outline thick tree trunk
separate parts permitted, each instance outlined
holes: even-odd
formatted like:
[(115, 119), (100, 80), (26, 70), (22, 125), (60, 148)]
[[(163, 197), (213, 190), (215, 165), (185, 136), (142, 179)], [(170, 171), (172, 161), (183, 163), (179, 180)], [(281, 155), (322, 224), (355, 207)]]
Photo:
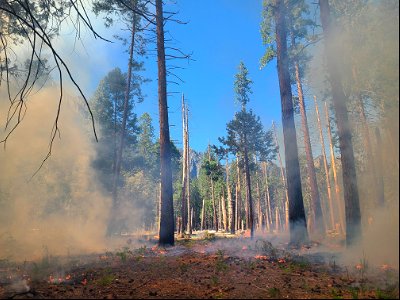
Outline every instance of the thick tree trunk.
[(159, 111), (160, 135), (160, 153), (161, 175), (161, 211), (160, 222), (159, 245), (174, 245), (174, 221), (173, 198), (172, 176), (171, 163), (171, 152), (168, 117), (167, 94), (166, 69), (165, 59), (164, 36), (164, 20), (163, 15), (162, 0), (156, 0), (157, 44), (158, 72), (158, 89)]
[(334, 29), (330, 19), (330, 9), (328, 0), (319, 0), (320, 8), (320, 16), (323, 30), (325, 37), (325, 53), (327, 60), (327, 69), (331, 85), (333, 104), (338, 127), (339, 143), (341, 154), (345, 209), (346, 215), (346, 241), (348, 246), (354, 244), (357, 238), (361, 238), (361, 216), (357, 183), (357, 179), (354, 156), (352, 138), (350, 129), (346, 104), (347, 98), (344, 93), (337, 64), (337, 54), (334, 47)]
[[(295, 75), (298, 93), (302, 127), (304, 138), (305, 149), (307, 165), (308, 176), (311, 193), (311, 204), (313, 216), (313, 229), (316, 235), (322, 237), (325, 233), (325, 225), (323, 220), (321, 204), (316, 175), (313, 157), (308, 124), (302, 85), (300, 78), (299, 66), (297, 61), (295, 61)], [(294, 43), (294, 37), (292, 37), (292, 43)]]
[(287, 174), (287, 181), (289, 204), (288, 208), (289, 212), (290, 242), (293, 246), (297, 246), (302, 243), (308, 241), (307, 227), (302, 194), (300, 170), (298, 156), (296, 132), (295, 128), (291, 86), (290, 80), (288, 59), (287, 46), (287, 37), (285, 19), (285, 5), (283, 0), (276, 0), (276, 4), (277, 10), (275, 15), (276, 33), (277, 57), (278, 73), (280, 89), (282, 110), (282, 120), (284, 137), (285, 153), (285, 158)]
[(327, 187), (328, 204), (329, 208), (329, 212), (331, 229), (335, 231), (335, 221), (333, 208), (332, 197), (332, 191), (330, 181), (329, 171), (326, 156), (324, 139), (322, 129), (319, 112), (317, 101), (315, 95), (314, 98), (316, 113), (320, 139), (323, 162), (325, 173), (325, 179)]
[(332, 139), (332, 135), (329, 116), (327, 104), (326, 102), (324, 103), (325, 107), (325, 114), (327, 122), (327, 129), (328, 133), (330, 150), (331, 166), (333, 172), (335, 189), (335, 197), (338, 208), (338, 211), (340, 223), (340, 227), (341, 234), (345, 234), (344, 212), (342, 202), (343, 201), (337, 176), (336, 160), (335, 158)]

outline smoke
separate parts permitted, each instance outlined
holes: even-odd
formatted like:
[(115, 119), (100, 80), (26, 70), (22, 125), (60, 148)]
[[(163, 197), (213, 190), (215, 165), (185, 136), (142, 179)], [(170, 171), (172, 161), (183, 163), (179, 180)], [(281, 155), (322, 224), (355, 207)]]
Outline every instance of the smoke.
[[(399, 159), (399, 122), (398, 97), (399, 67), (398, 4), (394, 1), (361, 3), (357, 2), (336, 1), (331, 3), (331, 13), (336, 19), (337, 30), (330, 44), (335, 50), (335, 64), (338, 68), (346, 99), (346, 104), (349, 115), (350, 125), (348, 129), (352, 135), (357, 172), (357, 182), (360, 201), (362, 224), (362, 235), (353, 247), (344, 249), (339, 257), (344, 265), (354, 265), (365, 259), (370, 265), (378, 266), (388, 264), (399, 270)], [(309, 96), (317, 95), (318, 99), (329, 100), (331, 93), (326, 70), (324, 42), (313, 48), (313, 58), (307, 71), (307, 82), (312, 90)], [(380, 205), (377, 190), (382, 191), (379, 179), (383, 179), (384, 205)], [(368, 129), (362, 121), (359, 102), (362, 98)], [(374, 134), (375, 128), (379, 129), (383, 140), (379, 142)], [(367, 150), (367, 135), (371, 140)], [(338, 174), (341, 178), (342, 171), (339, 167)]]
[[(27, 104), (26, 116), (15, 132), (10, 136), (5, 149), (0, 151), (0, 259), (22, 260), (40, 258), (43, 254), (64, 255), (101, 251), (106, 248), (105, 234), (111, 200), (103, 194), (91, 165), (94, 154), (94, 139), (89, 126), (80, 112), (79, 99), (66, 95), (63, 101), (59, 123), (60, 131), (54, 142), (51, 156), (37, 174), (32, 177), (47, 153), (52, 129), (56, 115), (59, 89), (49, 87), (31, 96)], [(9, 103), (6, 96), (2, 95), (0, 105), (0, 123), (4, 125)], [(7, 132), (3, 132), (0, 138), (4, 138)]]

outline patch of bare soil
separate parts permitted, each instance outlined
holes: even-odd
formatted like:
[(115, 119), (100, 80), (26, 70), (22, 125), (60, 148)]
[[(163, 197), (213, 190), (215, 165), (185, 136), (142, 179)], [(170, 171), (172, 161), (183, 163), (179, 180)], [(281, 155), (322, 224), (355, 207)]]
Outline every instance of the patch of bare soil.
[(303, 298), (347, 299), (364, 298), (399, 298), (398, 274), (389, 267), (382, 269), (377, 279), (370, 279), (357, 268), (354, 273), (333, 264), (311, 259), (289, 253), (274, 247), (267, 241), (252, 242), (248, 239), (242, 239), (242, 243), (233, 243), (233, 239), (218, 239), (208, 237), (203, 240), (195, 240), (184, 239), (177, 242), (177, 246), (169, 248), (148, 247), (144, 246), (138, 249), (125, 248), (118, 251), (101, 254), (76, 257), (66, 259), (47, 257), (39, 262), (14, 263), (3, 261), (0, 266), (0, 298), (27, 299), (60, 298), (74, 298), (79, 299), (88, 298), (107, 299), (128, 298), (132, 299), (141, 298), (284, 298), (292, 299)]

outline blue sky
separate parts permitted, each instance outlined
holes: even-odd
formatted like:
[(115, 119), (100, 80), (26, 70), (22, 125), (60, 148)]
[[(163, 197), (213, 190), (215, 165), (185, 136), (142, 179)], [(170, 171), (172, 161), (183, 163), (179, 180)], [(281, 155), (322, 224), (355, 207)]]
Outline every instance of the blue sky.
[[(180, 148), (182, 139), (181, 102), (181, 93), (185, 94), (190, 110), (189, 115), (190, 147), (198, 151), (204, 151), (209, 143), (218, 143), (218, 138), (226, 134), (226, 123), (230, 121), (239, 107), (235, 104), (234, 79), (240, 61), (244, 62), (249, 71), (249, 77), (253, 80), (251, 100), (248, 106), (258, 115), (266, 128), (270, 128), (273, 119), (280, 126), (281, 120), (279, 87), (275, 61), (260, 71), (259, 60), (264, 52), (260, 32), (262, 0), (204, 0), (200, 1), (188, 0), (179, 0), (174, 3), (168, 0), (165, 10), (179, 11), (178, 19), (189, 22), (185, 26), (171, 22), (166, 25), (174, 40), (173, 47), (178, 47), (187, 53), (193, 53), (194, 62), (181, 61), (169, 62), (186, 68), (175, 73), (186, 82), (179, 85), (168, 84), (168, 92), (179, 92), (168, 97), (169, 119), (171, 126), (171, 138)], [(99, 82), (112, 68), (119, 67), (126, 72), (128, 58), (127, 47), (116, 41), (112, 44), (93, 38), (90, 32), (82, 33), (84, 43), (73, 46), (74, 31), (67, 28), (60, 37), (58, 41), (60, 48), (66, 48), (65, 53), (71, 69), (83, 87), (87, 97), (91, 97)], [(143, 86), (143, 91), (147, 96), (144, 102), (136, 106), (136, 112), (139, 116), (144, 112), (150, 113), (158, 136), (158, 127), (157, 62), (155, 56), (150, 55), (145, 62), (146, 71), (141, 74), (153, 81)], [(91, 17), (96, 29), (103, 37), (110, 38), (115, 34), (128, 34), (122, 30), (119, 23), (108, 29), (104, 28), (102, 18)], [(155, 50), (156, 44), (150, 44), (147, 48)]]
[[(173, 46), (178, 47), (187, 53), (193, 53), (193, 61), (177, 61), (172, 63), (186, 68), (175, 73), (186, 82), (179, 85), (169, 84), (168, 92), (179, 92), (168, 97), (171, 138), (181, 147), (181, 92), (185, 94), (190, 109), (189, 120), (190, 139), (191, 147), (198, 151), (204, 151), (209, 143), (218, 143), (218, 138), (226, 134), (226, 123), (232, 119), (234, 114), (239, 108), (234, 99), (234, 77), (241, 59), (249, 69), (249, 77), (253, 80), (251, 100), (248, 106), (258, 115), (266, 128), (270, 127), (273, 119), (279, 125), (281, 121), (279, 87), (275, 61), (261, 71), (259, 67), (259, 59), (264, 53), (260, 32), (262, 0), (204, 0), (200, 1), (178, 0), (175, 4), (167, 3), (165, 10), (179, 11), (178, 19), (190, 22), (185, 25), (168, 23), (167, 28), (175, 40)], [(82, 59), (96, 61), (88, 64), (87, 91), (88, 96), (92, 95), (99, 81), (103, 77), (114, 67), (120, 67), (123, 71), (127, 70), (128, 55), (125, 47), (118, 42), (108, 44), (98, 40), (86, 42), (85, 49), (81, 51), (86, 58)], [(146, 70), (143, 75), (153, 80), (142, 88), (147, 97), (144, 102), (135, 106), (138, 115), (148, 111), (153, 119), (154, 126), (158, 135), (157, 65), (156, 57), (150, 55), (145, 62)], [(101, 20), (96, 20), (98, 30), (106, 37), (110, 37), (115, 33), (121, 33), (120, 28), (103, 29)], [(154, 44), (148, 48), (156, 49)]]

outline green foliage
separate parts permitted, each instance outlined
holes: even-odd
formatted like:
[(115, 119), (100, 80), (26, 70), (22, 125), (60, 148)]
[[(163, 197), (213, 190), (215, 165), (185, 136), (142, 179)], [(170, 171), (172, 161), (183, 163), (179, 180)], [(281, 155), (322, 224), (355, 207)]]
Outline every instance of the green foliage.
[(263, 0), (262, 20), (261, 24), (260, 29), (263, 45), (266, 46), (266, 51), (262, 57), (260, 61), (260, 69), (264, 68), (272, 59), (276, 57), (276, 44), (275, 46), (276, 38), (275, 34), (274, 11), (275, 9), (273, 1), (269, 0)]
[(276, 299), (281, 298), (281, 293), (280, 289), (276, 287), (273, 287), (268, 289), (268, 294), (270, 298)]
[(398, 293), (399, 293), (398, 288), (396, 289), (397, 288), (384, 289), (380, 289), (378, 288), (375, 292), (376, 297), (379, 299), (397, 299), (399, 298)]
[(214, 233), (211, 233), (206, 230), (204, 233), (204, 240), (210, 241), (214, 241), (215, 239), (216, 238)]
[(217, 253), (217, 258), (215, 268), (215, 272), (218, 273), (222, 272), (226, 272), (228, 268), (228, 264), (225, 262), (224, 255), (225, 254), (224, 250), (218, 249), (216, 255)]
[(238, 72), (235, 76), (234, 88), (236, 95), (236, 101), (242, 106), (242, 110), (245, 110), (245, 108), (247, 104), (250, 100), (249, 96), (252, 92), (250, 86), (252, 82), (248, 77), (248, 71), (246, 67), (243, 62), (240, 62), (238, 69), (240, 70)]
[(230, 152), (243, 158), (246, 149), (248, 153), (257, 153), (264, 159), (271, 159), (276, 154), (276, 148), (272, 144), (272, 137), (271, 133), (265, 133), (259, 117), (253, 114), (252, 109), (248, 112), (243, 110), (236, 113), (234, 119), (227, 124), (227, 138), (219, 138), (220, 142), (226, 146)]
[(121, 262), (125, 263), (127, 260), (130, 254), (131, 256), (132, 254), (132, 253), (129, 249), (128, 247), (124, 247), (119, 251), (117, 251), (115, 255), (119, 257), (121, 260)]
[(111, 274), (105, 274), (105, 275), (101, 277), (97, 282), (96, 280), (96, 284), (105, 287), (103, 286), (108, 286), (112, 284), (112, 282), (116, 279), (115, 275)]

